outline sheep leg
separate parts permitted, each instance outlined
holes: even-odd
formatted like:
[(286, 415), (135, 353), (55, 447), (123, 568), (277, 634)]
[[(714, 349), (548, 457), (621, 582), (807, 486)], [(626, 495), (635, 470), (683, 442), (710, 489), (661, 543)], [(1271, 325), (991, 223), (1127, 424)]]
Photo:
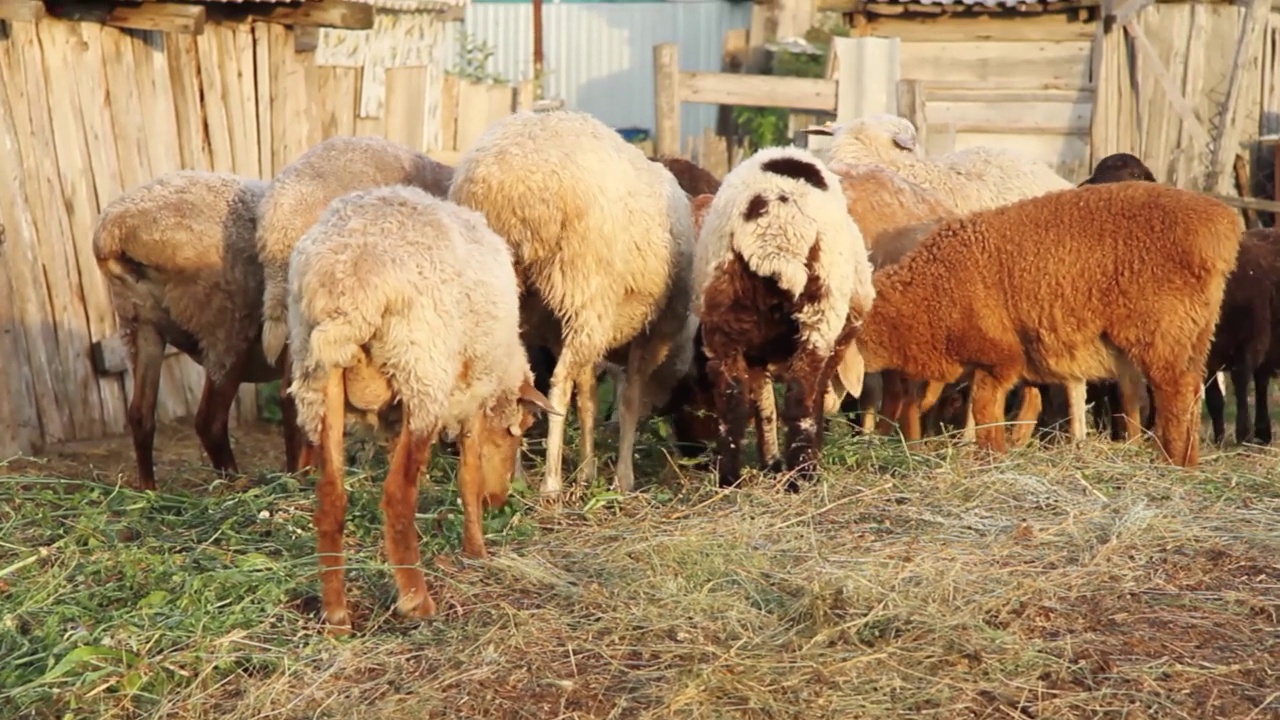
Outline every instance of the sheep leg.
[(784, 467), (778, 445), (777, 428), (778, 418), (772, 377), (764, 371), (749, 370), (753, 392), (752, 398), (759, 460), (762, 470), (772, 473), (780, 472)]
[(619, 440), (616, 470), (618, 491), (631, 492), (634, 488), (634, 455), (639, 423), (643, 408), (644, 391), (651, 375), (666, 357), (672, 342), (655, 337), (642, 336), (632, 341), (629, 351), (626, 380), (619, 421)]
[(745, 437), (751, 393), (745, 360), (741, 354), (736, 354), (724, 359), (709, 359), (705, 370), (714, 388), (716, 413), (719, 419), (719, 434), (717, 440), (718, 470), (718, 483), (720, 487), (734, 487), (738, 485), (741, 475), (741, 448)]
[[(430, 594), (420, 562), (419, 537), (415, 521), (420, 473), (429, 461), (436, 434), (434, 430), (425, 434), (411, 433), (407, 407), (401, 421), (401, 429), (384, 483), (381, 504), (384, 522), (383, 526), (385, 551), (388, 561), (392, 566), (397, 588), (396, 610), (403, 615), (411, 617), (427, 617), (435, 614), (436, 606)], [(464, 493), (463, 501), (465, 510), (467, 502)]]
[[(818, 455), (821, 448), (817, 417), (821, 415), (820, 394), (834, 368), (827, 368), (831, 363), (819, 353), (809, 348), (800, 348), (788, 363), (783, 418), (787, 427), (787, 445), (786, 456), (787, 468), (807, 480), (817, 474)], [(788, 489), (796, 489), (793, 481), (788, 484)]]
[(330, 635), (346, 635), (350, 630), (350, 620), (346, 603), (343, 543), (347, 497), (344, 485), (345, 463), (344, 436), (345, 408), (345, 385), (342, 367), (329, 370), (325, 393), (325, 407), (320, 445), (322, 472), (316, 487), (316, 505), (313, 517), (320, 563), (322, 618)]
[(595, 449), (595, 424), (597, 409), (597, 376), (594, 367), (589, 367), (579, 374), (575, 383), (576, 397), (576, 407), (580, 431), (579, 461), (583, 478), (588, 485), (595, 481), (597, 474), (597, 465)]
[(882, 393), (880, 411), (880, 418), (876, 424), (876, 430), (879, 434), (886, 435), (895, 434), (895, 422), (900, 429), (905, 396), (909, 382), (901, 373), (891, 370), (881, 372)]
[(1269, 401), (1269, 391), (1272, 369), (1264, 365), (1255, 369), (1253, 377), (1255, 396), (1255, 438), (1258, 443), (1264, 445), (1268, 445), (1272, 442), (1271, 421), (1268, 405)]
[(1085, 440), (1087, 433), (1086, 415), (1087, 399), (1087, 390), (1085, 381), (1073, 381), (1065, 384), (1068, 408), (1070, 433), (1072, 441), (1079, 442)]
[(969, 412), (975, 424), (975, 438), (980, 448), (997, 453), (1005, 453), (1007, 449), (1004, 424), (1004, 409), (1006, 396), (1010, 388), (1015, 384), (1016, 380), (1002, 380), (991, 372), (979, 369), (974, 372), (970, 387)]
[(1160, 411), (1155, 420), (1157, 440), (1165, 454), (1173, 464), (1185, 467), (1195, 467), (1198, 463), (1198, 422), (1192, 422), (1199, 414), (1199, 391), (1202, 384), (1196, 371), (1165, 371), (1150, 373), (1153, 403), (1159, 405)]
[(1230, 376), (1236, 407), (1235, 427), (1236, 441), (1242, 444), (1252, 442), (1252, 424), (1250, 420), (1249, 395), (1249, 384), (1252, 374), (1249, 367), (1244, 363), (1237, 363), (1231, 369)]
[(1220, 445), (1224, 442), (1225, 430), (1224, 412), (1225, 408), (1225, 399), (1213, 373), (1206, 374), (1205, 391), (1204, 389), (1206, 409), (1211, 421), (1213, 442)]
[(921, 417), (922, 400), (919, 385), (908, 380), (904, 377), (902, 381), (903, 391), (903, 397), (899, 411), (898, 422), (903, 434), (904, 440), (911, 442), (921, 440), (923, 435)]
[(485, 507), (492, 499), (486, 488), (484, 467), (483, 428), (484, 418), (478, 414), (460, 441), (460, 461), (458, 473), (458, 489), (464, 512), (462, 550), (464, 556), (473, 559), (485, 559), (489, 557), (485, 544), (482, 520)]
[(282, 351), (281, 360), (282, 375), (279, 387), (279, 399), (282, 417), (282, 431), (285, 448), (286, 462), (286, 472), (291, 473), (314, 466), (314, 446), (307, 442), (297, 422), (297, 408), (293, 396), (288, 392), (292, 381), (292, 365), (289, 347), (287, 343)]
[(207, 375), (195, 420), (196, 431), (213, 467), (221, 472), (239, 473), (229, 437), (229, 421), (230, 411), (243, 377), (244, 360), (233, 364), (228, 370), (227, 376), (216, 382)]
[(140, 325), (131, 331), (132, 367), (134, 388), (127, 415), (133, 441), (138, 474), (138, 485), (141, 489), (153, 490), (157, 488), (154, 471), (154, 453), (155, 413), (164, 355), (165, 342), (156, 329), (148, 325)]
[(1043, 407), (1041, 392), (1035, 385), (1028, 384), (1025, 389), (1019, 411), (1014, 421), (1015, 425), (1011, 433), (1011, 444), (1017, 446), (1024, 445), (1030, 441), (1036, 428), (1036, 423)]
[(566, 349), (557, 360), (551, 379), (548, 399), (557, 412), (548, 415), (544, 477), (540, 490), (545, 499), (552, 502), (557, 501), (562, 490), (562, 472), (565, 428), (569, 403), (573, 390), (573, 378), (579, 373), (578, 363), (574, 355)]
[(1143, 428), (1140, 421), (1141, 409), (1141, 401), (1145, 380), (1136, 367), (1129, 366), (1121, 369), (1118, 381), (1111, 386), (1114, 397), (1111, 405), (1113, 414), (1117, 408), (1120, 413), (1112, 415), (1112, 438), (1120, 440), (1142, 438)]

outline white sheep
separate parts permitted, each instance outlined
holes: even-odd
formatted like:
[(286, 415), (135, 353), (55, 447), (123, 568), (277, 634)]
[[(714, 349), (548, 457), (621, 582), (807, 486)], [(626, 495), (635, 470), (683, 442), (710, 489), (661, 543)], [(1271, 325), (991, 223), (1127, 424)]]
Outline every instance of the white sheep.
[[(960, 215), (1006, 205), (1019, 200), (1075, 186), (1043, 163), (1006, 149), (987, 146), (976, 146), (931, 158), (922, 157), (917, 142), (917, 132), (910, 120), (893, 114), (878, 114), (856, 119), (846, 124), (807, 128), (807, 133), (833, 136), (832, 142), (820, 155), (836, 169), (845, 164), (868, 163), (881, 164), (894, 170), (909, 180), (937, 193)], [(1065, 385), (1070, 409), (1070, 433), (1075, 440), (1084, 439), (1086, 432), (1086, 385), (1072, 382)], [(971, 407), (967, 414), (965, 437), (973, 436), (973, 417)]]
[(352, 191), (396, 184), (417, 186), (438, 197), (446, 196), (452, 172), (450, 168), (403, 144), (376, 136), (335, 136), (315, 145), (277, 173), (270, 183), (259, 209), (257, 247), (265, 272), (262, 345), (266, 357), (273, 362), (279, 358), (288, 335), (286, 312), (286, 275), (291, 251), (301, 235), (313, 225), (332, 200)]
[[(134, 387), (128, 413), (141, 488), (155, 489), (153, 453), (156, 405), (166, 342), (181, 350), (205, 369), (205, 386), (195, 420), (196, 431), (213, 466), (221, 471), (238, 472), (228, 433), (229, 412), (241, 382), (267, 382), (279, 378), (281, 370), (262, 357), (260, 343), (263, 272), (255, 246), (255, 216), (267, 183), (226, 173), (185, 170), (164, 174), (117, 197), (102, 209), (95, 228), (92, 247), (100, 270), (105, 275), (124, 342), (130, 353)], [(300, 441), (291, 422), (285, 422), (287, 469), (296, 470)]]
[[(750, 407), (759, 407), (765, 377), (776, 371), (787, 387), (782, 416), (787, 425), (786, 466), (806, 474), (813, 472), (822, 440), (823, 395), (863, 315), (870, 309), (874, 296), (867, 250), (860, 230), (847, 211), (840, 179), (810, 152), (799, 148), (776, 147), (758, 151), (729, 172), (712, 201), (696, 246), (693, 281), (696, 307), (720, 424), (718, 473), (721, 486), (737, 484), (741, 470), (740, 452)], [(841, 379), (846, 388), (861, 386), (861, 376)]]
[(438, 437), (457, 438), (460, 452), (459, 492), (464, 508), (463, 552), (470, 557), (486, 557), (480, 517), (484, 508), (504, 503), (524, 432), (534, 420), (533, 410), (550, 406), (534, 387), (525, 349), (520, 340), (517, 286), (509, 249), (477, 213), (433, 197), (418, 188), (400, 185), (353, 192), (334, 200), (315, 225), (304, 234), (293, 251), (288, 270), (288, 312), (294, 377), (288, 391), (297, 400), (298, 423), (312, 444), (319, 444), (323, 465), (314, 518), (321, 561), (323, 614), (332, 631), (342, 633), (349, 627), (343, 577), (342, 530), (345, 513), (343, 430), (346, 418), (398, 422), (401, 427), (382, 495), (387, 560), (397, 566), (398, 610), (412, 616), (428, 616), (436, 611), (420, 567), (415, 519), (417, 480)]
[[(606, 358), (627, 368), (620, 418), (617, 487), (624, 492), (634, 488), (633, 454), (645, 389), (652, 372), (674, 351), (677, 363), (691, 362), (692, 344), (689, 303), (693, 232), (689, 200), (673, 175), (596, 118), (581, 112), (554, 111), (544, 113), (518, 112), (493, 123), (458, 161), (449, 197), (453, 201), (484, 213), (491, 227), (511, 245), (524, 294), (522, 314), (528, 343), (548, 346), (558, 357), (548, 393), (553, 406), (563, 413), (576, 384), (582, 440), (580, 456), (587, 478), (595, 477), (594, 442), (597, 364)], [(550, 501), (558, 497), (562, 486), (564, 415), (552, 415), (548, 426), (546, 467), (541, 490)]]

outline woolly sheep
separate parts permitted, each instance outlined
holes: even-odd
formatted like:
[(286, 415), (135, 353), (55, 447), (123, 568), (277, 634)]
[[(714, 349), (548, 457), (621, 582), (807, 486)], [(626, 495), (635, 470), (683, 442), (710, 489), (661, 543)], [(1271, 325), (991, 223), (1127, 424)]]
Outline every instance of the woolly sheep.
[(418, 540), (414, 519), (418, 478), (438, 437), (457, 438), (460, 453), (459, 492), (464, 508), (463, 553), (472, 558), (486, 557), (480, 518), (484, 508), (504, 504), (524, 432), (534, 420), (533, 411), (550, 407), (546, 398), (533, 387), (527, 356), (519, 336), (519, 300), (510, 251), (479, 214), (433, 197), (417, 187), (401, 185), (352, 192), (336, 199), (296, 244), (288, 269), (288, 312), (294, 377), (288, 391), (297, 403), (298, 423), (312, 444), (319, 444), (323, 467), (314, 517), (321, 568), (323, 617), (333, 633), (345, 633), (350, 627), (344, 587), (342, 530), (345, 514), (343, 431), (347, 420), (362, 420), (377, 427), (383, 421), (400, 425), (382, 496), (386, 557), (395, 567), (399, 612), (420, 618), (436, 612), (419, 563)]
[[(620, 421), (616, 486), (624, 492), (634, 488), (633, 456), (644, 388), (653, 372), (674, 348), (684, 365), (691, 361), (692, 349), (688, 280), (692, 258), (692, 223), (688, 198), (672, 174), (595, 117), (574, 110), (543, 113), (518, 112), (491, 124), (459, 161), (450, 190), (449, 199), (484, 213), (491, 227), (511, 245), (524, 294), (522, 313), (529, 343), (546, 345), (559, 355), (548, 395), (556, 410), (565, 411), (575, 385), (582, 440), (580, 455), (588, 478), (595, 475), (594, 439), (596, 366), (605, 358), (627, 367)], [(541, 490), (552, 501), (561, 491), (565, 417), (553, 414), (548, 423), (546, 470)]]
[(846, 209), (839, 178), (811, 153), (799, 148), (776, 147), (760, 150), (729, 172), (713, 199), (696, 246), (693, 281), (695, 300), (720, 427), (718, 446), (720, 485), (736, 485), (741, 473), (740, 454), (749, 407), (759, 405), (759, 389), (771, 365), (779, 368), (787, 388), (783, 414), (788, 428), (786, 466), (807, 475), (814, 472), (822, 437), (822, 394), (836, 368), (836, 361), (874, 299), (870, 265), (861, 233)]
[[(867, 372), (894, 366), (912, 377), (949, 382), (968, 370), (973, 370), (971, 402), (978, 425), (995, 424), (1008, 389), (1021, 378), (1035, 382), (1069, 382), (1142, 373), (1149, 378), (1158, 407), (1156, 434), (1164, 453), (1178, 466), (1198, 464), (1198, 438), (1191, 421), (1198, 404), (1197, 394), (1228, 274), (1235, 263), (1241, 229), (1238, 213), (1207, 195), (1149, 183), (1112, 183), (1056, 192), (943, 222), (912, 253), (875, 276), (876, 301), (859, 332), (853, 351), (861, 353)], [(1007, 447), (1000, 427), (988, 426), (977, 429), (979, 445), (1000, 452)]]
[(320, 142), (278, 172), (268, 187), (258, 214), (257, 250), (264, 266), (265, 282), (263, 305), (263, 347), (266, 357), (273, 362), (279, 358), (288, 336), (286, 302), (286, 276), (291, 251), (304, 232), (314, 224), (331, 201), (349, 192), (380, 186), (403, 184), (416, 186), (438, 197), (446, 196), (452, 173), (450, 168), (403, 144), (376, 136), (336, 136)]
[[(892, 168), (908, 179), (938, 193), (961, 215), (984, 209), (994, 208), (1025, 198), (1072, 187), (1071, 183), (1058, 175), (1046, 165), (1006, 149), (984, 146), (977, 146), (926, 159), (919, 154), (916, 129), (909, 119), (890, 114), (877, 114), (854, 120), (849, 124), (807, 129), (809, 133), (830, 135), (834, 138), (823, 154), (835, 170), (843, 163), (878, 163)], [(1071, 433), (1073, 438), (1082, 440), (1086, 433), (1086, 389), (1084, 384), (1074, 383), (1066, 387), (1071, 411)], [(966, 425), (967, 436), (971, 425)]]
[[(1208, 354), (1205, 397), (1215, 443), (1224, 442), (1223, 393), (1214, 375), (1220, 370), (1228, 370), (1236, 401), (1235, 429), (1236, 442), (1245, 443), (1255, 439), (1262, 444), (1269, 444), (1272, 439), (1268, 399), (1270, 379), (1280, 370), (1280, 229), (1250, 229), (1241, 238), (1238, 259), (1227, 281), (1220, 316)], [(1254, 383), (1255, 396), (1254, 423), (1251, 429), (1248, 391), (1250, 380)]]
[[(100, 212), (93, 239), (93, 249), (100, 271), (105, 275), (126, 347), (130, 353), (134, 388), (128, 411), (141, 488), (155, 489), (154, 460), (155, 409), (166, 342), (181, 350), (206, 370), (206, 379), (194, 426), (213, 467), (226, 472), (238, 472), (228, 434), (229, 412), (241, 382), (262, 383), (278, 379), (280, 371), (263, 357), (259, 346), (263, 276), (255, 245), (255, 213), (267, 184), (225, 173), (186, 170), (164, 174), (117, 197)], [(290, 415), (284, 426), (288, 470), (296, 470), (300, 441)]]

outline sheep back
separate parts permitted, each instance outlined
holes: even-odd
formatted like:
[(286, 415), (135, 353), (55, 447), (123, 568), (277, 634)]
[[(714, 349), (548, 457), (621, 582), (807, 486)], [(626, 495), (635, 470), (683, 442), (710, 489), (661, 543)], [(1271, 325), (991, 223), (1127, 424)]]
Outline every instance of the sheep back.
[(259, 210), (257, 246), (265, 271), (263, 346), (266, 356), (273, 361), (278, 357), (286, 338), (286, 275), (290, 254), (298, 239), (314, 224), (331, 201), (350, 192), (381, 186), (404, 184), (418, 187), (438, 197), (446, 196), (452, 173), (450, 168), (403, 144), (376, 136), (337, 136), (325, 140), (309, 149), (277, 174), (271, 182)]
[(1241, 362), (1250, 369), (1258, 367), (1270, 356), (1280, 361), (1280, 303), (1280, 231), (1272, 228), (1248, 230), (1241, 237), (1237, 261), (1227, 280), (1219, 320), (1209, 354), (1210, 370)]
[(1149, 183), (1113, 183), (1060, 191), (942, 222), (912, 252), (875, 275), (877, 301), (858, 341), (870, 372), (887, 366), (881, 359), (893, 355), (908, 376), (951, 382), (965, 365), (995, 363), (994, 353), (1026, 355), (1027, 378), (1040, 383), (1111, 377), (1115, 364), (1103, 338), (1120, 347), (1150, 346), (1154, 337), (1166, 348), (1206, 348), (1220, 307), (1226, 277), (1235, 263), (1242, 223), (1237, 212), (1205, 194)]
[(799, 148), (776, 147), (760, 150), (732, 170), (710, 204), (696, 248), (694, 279), (695, 305), (702, 318), (706, 290), (718, 271), (739, 258), (750, 272), (771, 280), (795, 301), (800, 299), (813, 275), (824, 292), (823, 298), (800, 309), (801, 340), (824, 352), (832, 352), (851, 312), (860, 317), (868, 310), (875, 295), (870, 281), (871, 270), (861, 232), (848, 213), (839, 178), (810, 152)]
[(411, 432), (422, 434), (436, 429), (451, 437), (479, 408), (515, 413), (501, 422), (519, 421), (515, 400), (522, 382), (531, 378), (526, 351), (519, 338), (518, 300), (510, 250), (477, 213), (436, 198), (413, 186), (391, 186), (353, 192), (336, 199), (298, 242), (288, 268), (290, 343), (295, 378), (290, 390), (297, 402), (299, 424), (313, 442), (319, 441), (327, 371), (340, 366), (366, 377), (357, 384), (374, 389), (361, 405), (377, 405), (386, 397), (367, 376), (376, 371), (408, 409)]
[[(626, 142), (618, 133), (587, 113), (561, 110), (543, 113), (519, 112), (492, 123), (458, 162), (449, 200), (484, 213), (492, 229), (510, 243), (522, 287), (533, 286), (540, 301), (566, 329), (565, 343), (574, 343), (578, 351), (600, 356), (629, 342), (643, 330), (670, 338), (680, 334), (688, 319), (693, 233), (689, 199), (673, 175), (660, 163), (650, 161), (639, 148)], [(559, 346), (560, 337), (532, 338)]]
[(230, 174), (186, 169), (162, 175), (117, 197), (101, 210), (93, 237), (93, 253), (106, 278), (125, 342), (132, 348), (133, 330), (141, 324), (152, 325), (170, 343), (197, 359), (214, 381), (221, 381), (232, 365), (256, 340), (260, 324), (263, 276), (255, 245), (256, 212), (267, 183)]
[(692, 198), (704, 194), (714, 195), (719, 188), (720, 182), (714, 175), (700, 166), (686, 159), (678, 157), (660, 156), (651, 160), (661, 164), (670, 171), (686, 194)]
[(849, 164), (843, 163), (832, 169), (840, 177), (840, 185), (847, 204), (847, 211), (858, 225), (870, 253), (875, 254), (878, 247), (888, 240), (900, 241), (900, 230), (906, 226), (912, 226), (955, 215), (950, 205), (937, 193), (909, 180), (887, 167), (866, 163)]

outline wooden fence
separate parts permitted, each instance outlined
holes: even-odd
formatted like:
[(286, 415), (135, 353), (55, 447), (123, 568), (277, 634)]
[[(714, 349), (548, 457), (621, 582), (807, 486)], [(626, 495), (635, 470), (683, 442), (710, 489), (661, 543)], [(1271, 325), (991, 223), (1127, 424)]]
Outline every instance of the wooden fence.
[[(117, 327), (107, 288), (92, 255), (91, 238), (99, 209), (124, 191), (165, 172), (187, 168), (220, 170), (266, 179), (321, 139), (341, 134), (381, 134), (435, 154), (433, 118), (448, 114), (456, 127), (475, 133), (513, 109), (513, 87), (459, 90), (485, 94), (492, 102), (439, 109), (441, 90), (429, 88), (426, 67), (389, 68), (383, 117), (359, 117), (361, 68), (319, 66), (304, 48), (305, 36), (274, 22), (210, 23), (189, 33), (134, 30), (44, 17), (32, 21), (0, 23), (0, 222), (5, 238), (0, 248), (0, 379), (6, 391), (0, 398), (0, 456), (69, 440), (98, 438), (125, 432), (130, 381), (118, 362), (93, 363), (95, 343), (108, 358)], [(204, 371), (171, 348), (163, 371), (158, 412), (162, 422), (191, 414), (198, 406)], [(257, 415), (252, 385), (240, 392), (238, 414), (242, 420)]]

